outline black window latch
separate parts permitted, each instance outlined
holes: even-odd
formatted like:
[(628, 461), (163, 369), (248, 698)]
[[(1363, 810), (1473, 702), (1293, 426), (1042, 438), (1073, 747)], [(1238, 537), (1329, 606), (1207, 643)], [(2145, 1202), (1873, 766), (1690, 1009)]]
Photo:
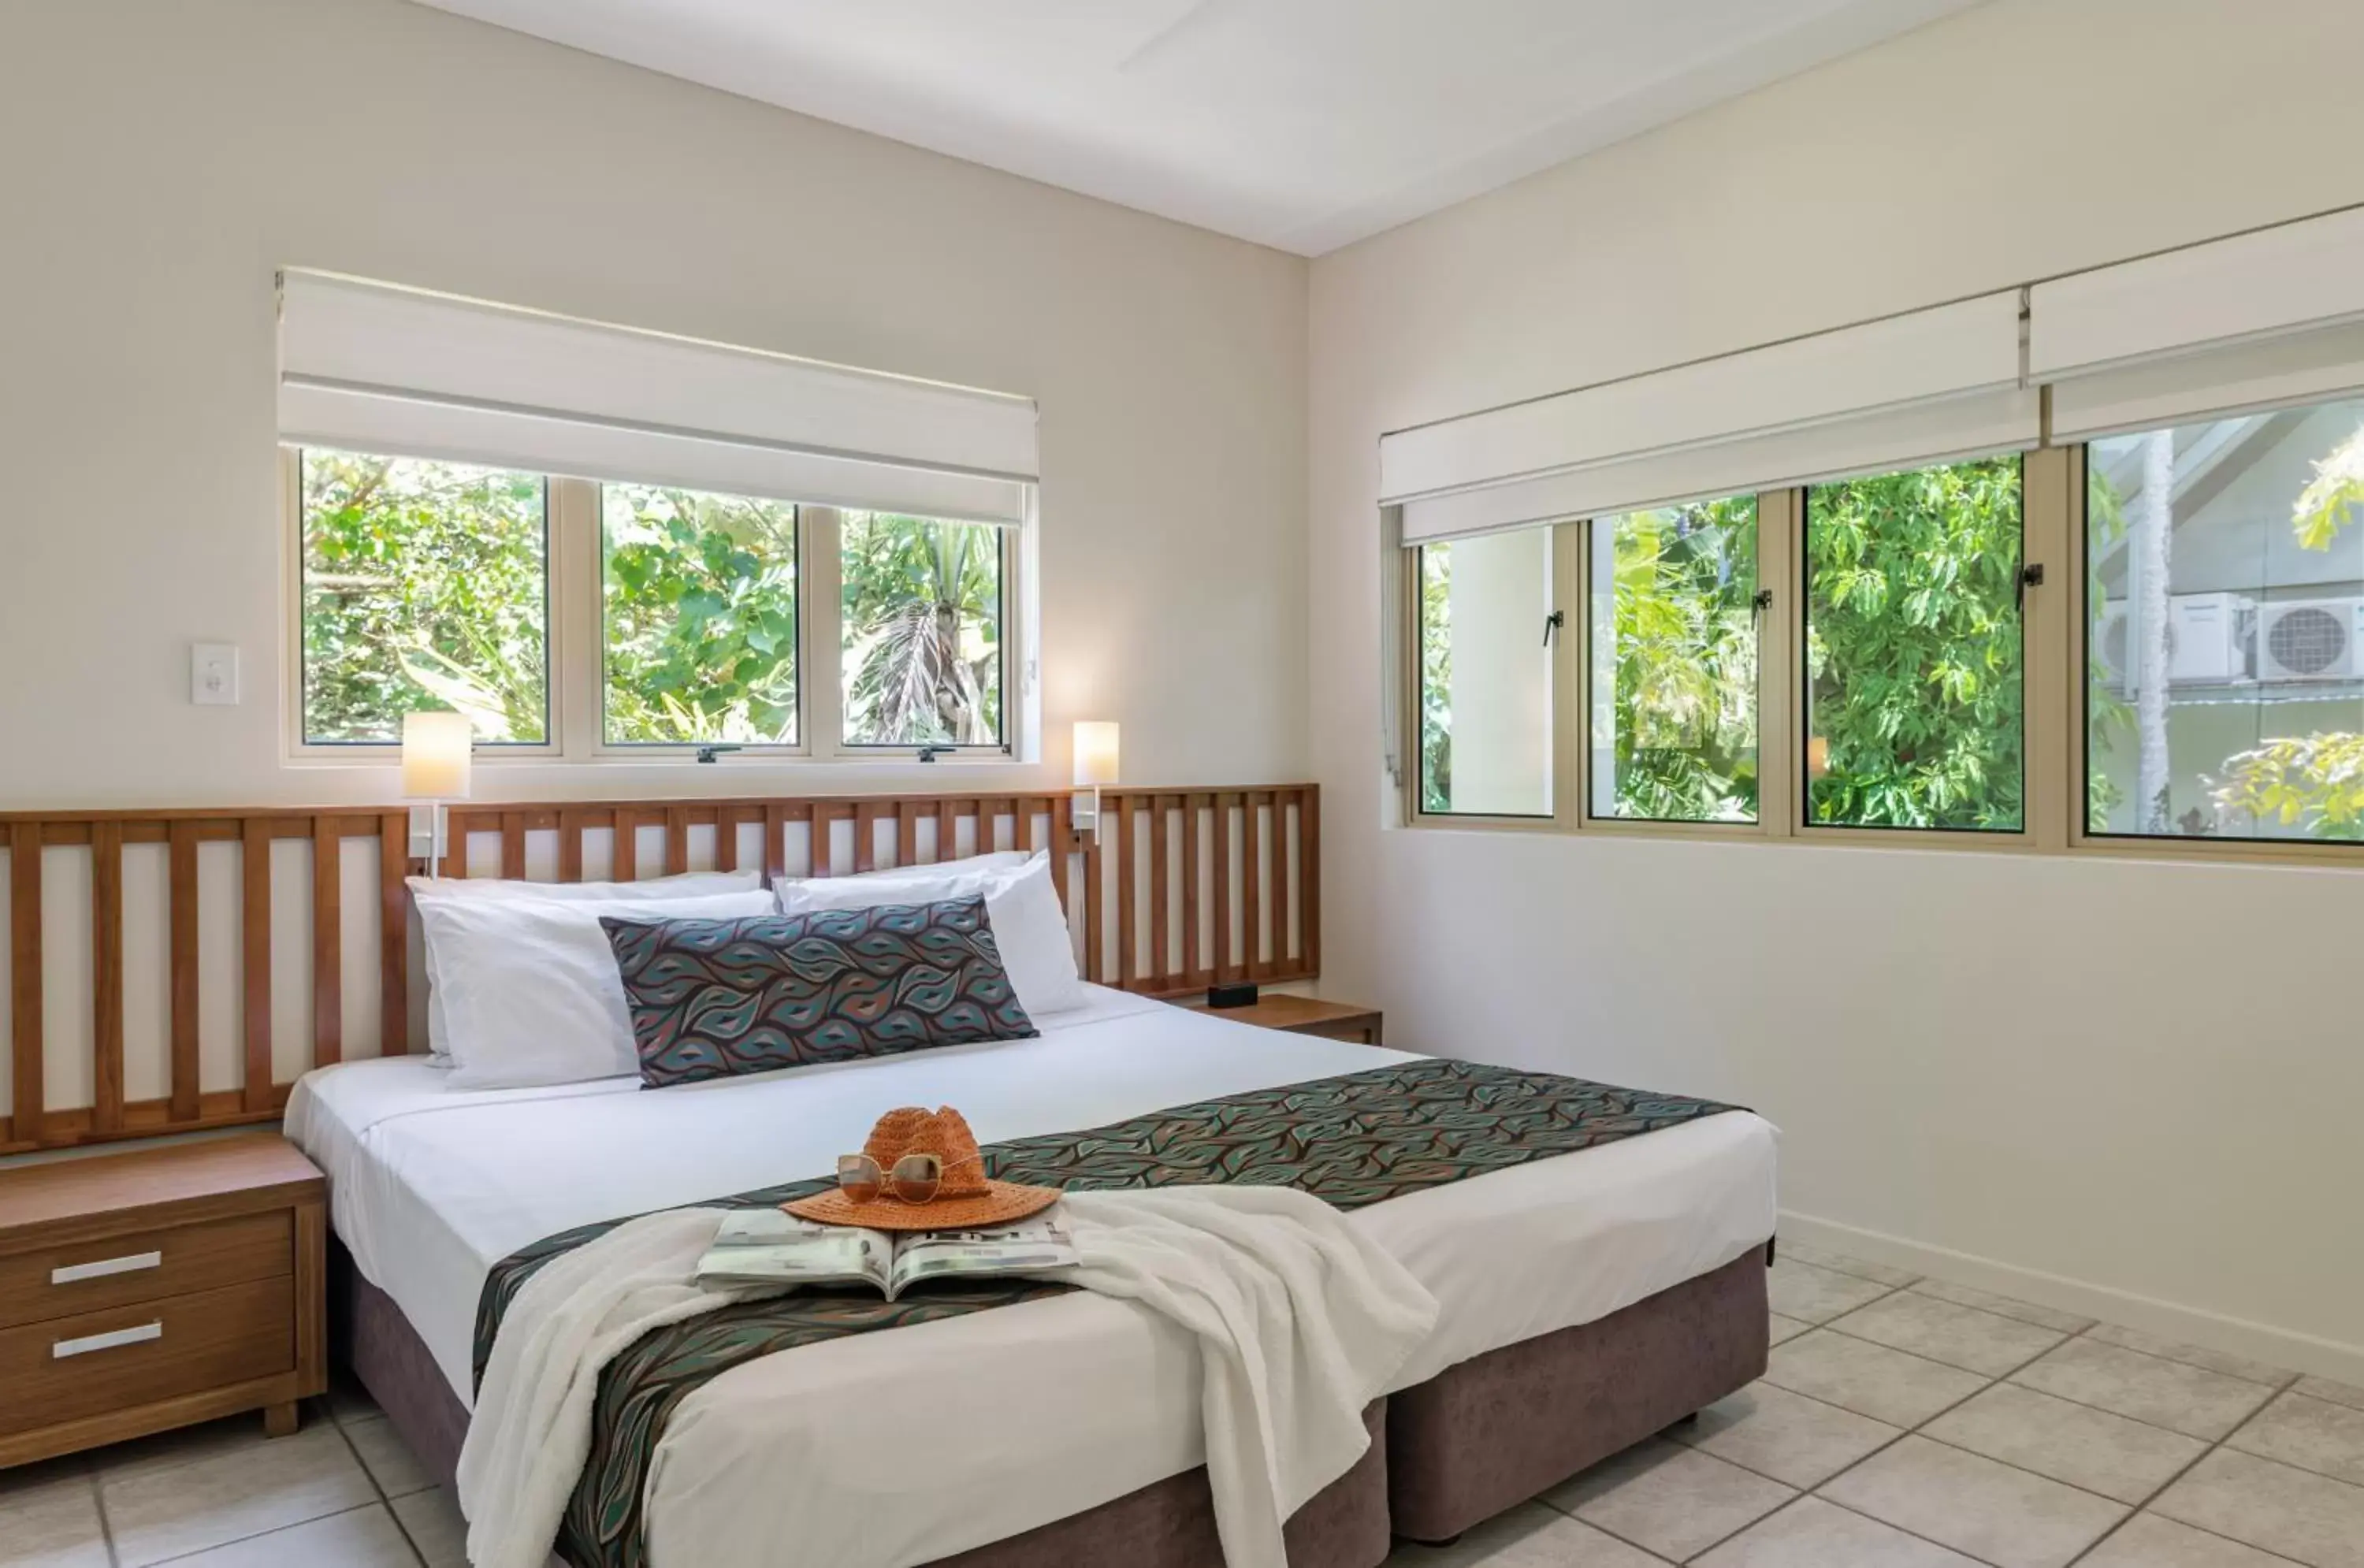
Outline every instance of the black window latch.
[(1565, 624), (1566, 617), (1563, 610), (1555, 609), (1546, 616), (1543, 642), (1544, 647), (1551, 646), (1555, 635)]

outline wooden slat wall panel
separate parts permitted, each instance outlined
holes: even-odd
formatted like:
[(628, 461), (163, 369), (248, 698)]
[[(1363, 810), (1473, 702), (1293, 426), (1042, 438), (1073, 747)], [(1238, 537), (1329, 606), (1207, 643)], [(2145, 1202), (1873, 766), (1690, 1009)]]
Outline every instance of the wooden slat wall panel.
[(409, 872), (409, 818), (407, 811), (389, 811), (379, 817), (380, 883), (381, 1055), (401, 1055), (409, 1051), (408, 997), (408, 935), (410, 899), (406, 879)]
[[(10, 852), (14, 1114), (0, 1135), (0, 1152), (266, 1121), (278, 1115), (291, 1086), (273, 1081), (273, 981), (309, 990), (315, 1023), (306, 1048), (311, 1065), (347, 1055), (343, 1029), (344, 840), (359, 837), (377, 847), (381, 1051), (409, 1050), (410, 818), (407, 807), (0, 813), (0, 841)], [(583, 880), (586, 834), (605, 828), (615, 835), (610, 879), (639, 877), (638, 827), (662, 824), (667, 873), (691, 870), (690, 829), (713, 825), (715, 867), (733, 870), (747, 859), (737, 835), (742, 824), (758, 825), (764, 843), (756, 862), (774, 878), (786, 873), (787, 825), (808, 824), (811, 875), (919, 862), (920, 818), (933, 819), (933, 861), (957, 857), (965, 824), (977, 853), (1002, 846), (1051, 850), (1054, 884), (1083, 929), (1087, 975), (1152, 995), (1187, 995), (1217, 979), (1299, 980), (1319, 973), (1319, 791), (1293, 785), (1241, 790), (1105, 790), (1101, 833), (1079, 837), (1070, 794), (473, 806), (450, 811), (445, 875), (465, 875), (470, 834), (497, 834), (499, 875), (524, 875), (532, 834), (555, 833), (557, 880)], [(127, 1101), (123, 848), (132, 844), (165, 845), (170, 1097)], [(240, 845), (241, 1081), (236, 1089), (205, 1090), (200, 1080), (202, 844)], [(44, 943), (90, 941), (94, 1104), (52, 1109), (43, 1103), (47, 1008), (65, 1003), (43, 995)], [(309, 973), (273, 975), (272, 844), (306, 840), (311, 863)], [(43, 849), (88, 849), (93, 890), (87, 931), (43, 930)], [(836, 847), (834, 827), (850, 824), (851, 855)], [(1232, 865), (1234, 832), (1243, 853), (1237, 873)]]
[(168, 854), (168, 930), (170, 1010), (171, 1117), (179, 1123), (193, 1120), (199, 1115), (200, 1090), (198, 935), (199, 931), (197, 823), (178, 820), (171, 824)]
[(94, 1033), (94, 1129), (102, 1133), (119, 1133), (123, 1119), (125, 1063), (122, 850), (122, 828), (119, 823), (93, 824), (92, 876)]
[(325, 815), (316, 820), (313, 841), (312, 961), (312, 989), (314, 1016), (313, 1066), (327, 1065), (342, 1060), (341, 826), (338, 819)]

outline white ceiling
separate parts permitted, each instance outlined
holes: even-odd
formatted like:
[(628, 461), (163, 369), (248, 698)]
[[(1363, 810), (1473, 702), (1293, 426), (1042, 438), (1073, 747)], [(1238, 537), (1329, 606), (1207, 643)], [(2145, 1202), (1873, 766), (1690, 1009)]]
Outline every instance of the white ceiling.
[(1976, 4), (1976, 0), (423, 0), (429, 5), (1098, 197), (1305, 255), (1319, 254)]

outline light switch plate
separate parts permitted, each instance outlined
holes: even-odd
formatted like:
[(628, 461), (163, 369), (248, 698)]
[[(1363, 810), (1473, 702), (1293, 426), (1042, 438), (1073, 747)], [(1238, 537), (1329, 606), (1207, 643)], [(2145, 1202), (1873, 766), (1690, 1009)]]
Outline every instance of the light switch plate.
[(239, 651), (237, 645), (221, 643), (193, 643), (191, 656), (191, 701), (198, 706), (236, 706), (240, 701)]

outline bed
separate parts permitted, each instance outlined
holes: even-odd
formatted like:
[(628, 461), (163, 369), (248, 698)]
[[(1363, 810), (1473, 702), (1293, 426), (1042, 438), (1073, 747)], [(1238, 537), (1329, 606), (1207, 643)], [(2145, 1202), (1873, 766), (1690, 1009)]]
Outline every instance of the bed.
[[(1081, 1129), (1190, 1102), (1420, 1060), (1406, 1053), (1249, 1027), (1095, 986), (1087, 1007), (1043, 1018), (1040, 1039), (958, 1047), (642, 1093), (635, 1078), (462, 1094), (423, 1058), (356, 1062), (307, 1075), (290, 1100), (286, 1130), (329, 1175), (333, 1226), (350, 1267), (339, 1325), (352, 1367), (424, 1458), (448, 1472), (465, 1428), (477, 1303), (489, 1270), (516, 1250), (577, 1225), (702, 1200), (825, 1170), (887, 1107), (920, 1101), (960, 1106), (984, 1142)], [(1352, 1216), (1438, 1296), (1440, 1328), (1368, 1418), (1387, 1440), (1291, 1520), (1291, 1561), (1304, 1568), (1368, 1568), (1386, 1555), (1388, 1532), (1439, 1540), (1740, 1386), (1765, 1364), (1764, 1251), (1774, 1225), (1775, 1132), (1760, 1118), (1732, 1112), (1380, 1202)], [(752, 1541), (795, 1540), (801, 1562), (995, 1568), (1103, 1559), (1120, 1543), (1135, 1568), (1203, 1568), (1220, 1562), (1205, 1497), (1194, 1347), (1179, 1331), (1104, 1297), (1077, 1294), (770, 1355), (719, 1376), (675, 1413), (649, 1478), (646, 1525), (650, 1559), (662, 1565), (729, 1562)]]

